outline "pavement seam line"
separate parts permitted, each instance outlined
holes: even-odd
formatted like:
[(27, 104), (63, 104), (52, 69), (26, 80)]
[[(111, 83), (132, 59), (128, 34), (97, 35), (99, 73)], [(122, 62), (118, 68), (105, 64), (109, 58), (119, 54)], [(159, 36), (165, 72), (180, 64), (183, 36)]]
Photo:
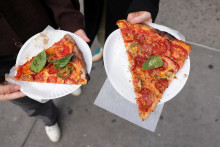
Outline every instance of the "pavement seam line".
[(220, 52), (220, 49), (213, 48), (205, 45), (194, 42), (188, 41), (186, 41), (186, 43), (198, 46), (212, 51)]
[(28, 133), (21, 146), (21, 147), (25, 147), (24, 146), (27, 141), (27, 140), (29, 137), (37, 121), (37, 120), (36, 118), (32, 125)]

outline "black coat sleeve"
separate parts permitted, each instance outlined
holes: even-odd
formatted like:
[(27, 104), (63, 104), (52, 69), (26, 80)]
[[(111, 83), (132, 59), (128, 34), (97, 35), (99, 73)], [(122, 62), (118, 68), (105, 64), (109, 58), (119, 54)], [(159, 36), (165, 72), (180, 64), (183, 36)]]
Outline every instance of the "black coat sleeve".
[(152, 17), (153, 21), (154, 22), (158, 13), (159, 9), (159, 0), (133, 0), (129, 7), (128, 12), (128, 13), (140, 11), (146, 11), (150, 12)]
[(78, 0), (45, 0), (46, 4), (52, 10), (55, 20), (57, 24), (60, 28), (68, 31), (73, 32), (77, 31), (79, 29), (84, 29), (83, 24), (83, 16), (81, 12), (79, 10), (79, 4)]
[(16, 43), (19, 42), (20, 44), (21, 40), (19, 36), (17, 36), (17, 35), (8, 23), (3, 14), (1, 12), (0, 15), (0, 32), (1, 36), (0, 45), (0, 59), (1, 57), (1, 56), (12, 55), (10, 54), (15, 54), (19, 51), (19, 47), (16, 46)]

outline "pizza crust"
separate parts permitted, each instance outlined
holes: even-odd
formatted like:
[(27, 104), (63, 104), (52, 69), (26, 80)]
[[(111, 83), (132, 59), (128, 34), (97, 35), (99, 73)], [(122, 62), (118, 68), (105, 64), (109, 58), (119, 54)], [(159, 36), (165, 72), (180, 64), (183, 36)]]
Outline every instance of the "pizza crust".
[(86, 78), (87, 80), (87, 82), (90, 78), (87, 71), (86, 66), (86, 65), (83, 55), (81, 51), (77, 45), (75, 41), (71, 36), (72, 35), (67, 34), (64, 36), (64, 40), (71, 43), (72, 44), (74, 44), (73, 51), (73, 59), (75, 55), (76, 56), (79, 58), (80, 58), (82, 66), (83, 66), (81, 69), (83, 73), (81, 76), (81, 78), (84, 78), (82, 79)]

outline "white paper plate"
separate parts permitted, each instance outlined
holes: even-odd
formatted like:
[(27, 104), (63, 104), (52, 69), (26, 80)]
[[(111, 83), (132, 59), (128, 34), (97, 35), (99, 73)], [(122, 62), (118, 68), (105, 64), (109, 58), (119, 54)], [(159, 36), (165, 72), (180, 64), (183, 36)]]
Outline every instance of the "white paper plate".
[[(136, 96), (134, 90), (134, 88), (132, 83), (131, 74), (129, 70), (129, 64), (127, 55), (122, 36), (120, 30), (116, 30), (112, 33), (110, 35), (107, 39), (104, 48), (104, 53), (103, 53), (105, 69), (107, 73), (107, 75), (111, 83), (118, 93), (126, 99), (133, 103), (136, 103), (136, 99), (135, 101)], [(177, 95), (181, 90), (184, 86), (188, 78), (189, 73), (190, 69), (190, 58), (188, 57), (183, 66), (178, 72), (176, 75), (177, 79), (175, 79), (171, 82), (169, 86), (165, 91), (162, 98), (159, 103), (160, 104), (168, 101)], [(162, 31), (165, 31), (171, 34), (178, 39), (181, 40), (185, 41), (185, 40), (184, 36), (177, 31), (167, 27), (156, 24), (151, 23), (147, 23), (151, 26)]]
[[(73, 33), (61, 30), (52, 30), (48, 31), (43, 32), (47, 37), (49, 39), (47, 44), (44, 44), (44, 41), (45, 37), (44, 37), (39, 33), (30, 38), (22, 47), (17, 57), (16, 63), (16, 67), (24, 64), (28, 60), (29, 60), (34, 56), (35, 56), (39, 53), (45, 49), (49, 48), (51, 46), (56, 42), (60, 40), (63, 36), (67, 34), (67, 33), (71, 35), (82, 52), (85, 60), (88, 73), (90, 73), (92, 65), (92, 56), (91, 51), (89, 47), (85, 41)], [(13, 68), (12, 68), (7, 79), (9, 82), (20, 85), (21, 87), (21, 91), (29, 97), (34, 99), (36, 100), (49, 99), (53, 99), (61, 97), (66, 95), (74, 91), (82, 85), (57, 84), (49, 83), (48, 83), (26, 82), (28, 81), (16, 81), (12, 78), (16, 75), (15, 68), (15, 67)]]

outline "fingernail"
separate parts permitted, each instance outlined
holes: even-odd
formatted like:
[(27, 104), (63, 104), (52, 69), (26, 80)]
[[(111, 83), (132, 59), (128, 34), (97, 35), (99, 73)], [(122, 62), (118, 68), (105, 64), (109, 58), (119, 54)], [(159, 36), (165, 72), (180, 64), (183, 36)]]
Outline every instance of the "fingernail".
[(14, 88), (15, 90), (19, 90), (20, 88), (20, 86), (19, 85), (15, 85)]

